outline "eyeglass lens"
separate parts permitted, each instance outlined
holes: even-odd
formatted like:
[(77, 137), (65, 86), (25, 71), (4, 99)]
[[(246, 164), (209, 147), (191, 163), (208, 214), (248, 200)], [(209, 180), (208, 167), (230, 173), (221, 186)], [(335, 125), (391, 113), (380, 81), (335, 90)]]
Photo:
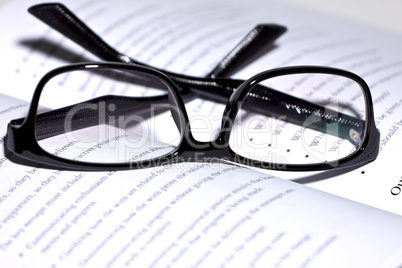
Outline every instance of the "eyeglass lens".
[[(316, 164), (341, 160), (357, 151), (364, 137), (366, 113), (364, 94), (359, 84), (353, 80), (345, 77), (336, 75), (307, 73), (308, 74), (294, 74), (274, 77), (262, 81), (250, 91), (242, 105), (240, 110), (235, 119), (230, 138), (229, 145), (232, 150), (243, 157), (260, 161), (281, 164)], [(263, 89), (260, 85), (273, 89), (278, 93), (266, 97), (262, 93)], [(300, 102), (280, 97), (282, 92), (299, 99)]]
[[(46, 83), (41, 94), (35, 132), (39, 145), (46, 151), (63, 158), (77, 161), (99, 163), (117, 163), (151, 159), (174, 151), (180, 141), (180, 133), (169, 110), (172, 109), (166, 96), (168, 92), (167, 86), (156, 77), (141, 72), (94, 68), (85, 70), (68, 72), (56, 76)], [(163, 96), (151, 102), (147, 99), (150, 96)], [(79, 94), (70, 94), (78, 90)]]

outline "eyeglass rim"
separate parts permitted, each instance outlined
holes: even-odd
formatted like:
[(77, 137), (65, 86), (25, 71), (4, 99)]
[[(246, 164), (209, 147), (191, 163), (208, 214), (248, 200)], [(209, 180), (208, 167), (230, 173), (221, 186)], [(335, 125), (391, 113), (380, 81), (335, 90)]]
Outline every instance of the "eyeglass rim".
[[(243, 164), (259, 168), (278, 170), (289, 171), (316, 171), (337, 168), (345, 168), (362, 164), (373, 160), (377, 157), (379, 149), (379, 134), (374, 122), (374, 115), (371, 94), (368, 86), (362, 78), (355, 74), (345, 70), (330, 67), (318, 66), (294, 66), (271, 69), (255, 75), (242, 83), (232, 95), (227, 104), (223, 118), (222, 127), (218, 137), (215, 141), (201, 143), (194, 139), (191, 130), (188, 115), (180, 91), (173, 81), (162, 72), (149, 67), (123, 63), (111, 62), (87, 62), (62, 66), (51, 71), (44, 75), (38, 84), (34, 93), (28, 115), (22, 123), (15, 124), (11, 122), (8, 126), (7, 146), (10, 151), (23, 158), (54, 168), (87, 171), (100, 171), (133, 169), (185, 162), (205, 162), (212, 161), (236, 164)], [(34, 133), (36, 113), (41, 92), (46, 82), (55, 76), (64, 72), (86, 69), (88, 65), (95, 66), (99, 68), (122, 69), (140, 71), (153, 75), (165, 82), (175, 102), (175, 107), (181, 111), (180, 115), (181, 121), (179, 128), (180, 134), (180, 142), (174, 151), (162, 156), (130, 163), (103, 163), (81, 162), (58, 157), (44, 150), (38, 143)], [(243, 157), (234, 152), (228, 144), (230, 134), (230, 130), (224, 130), (228, 116), (235, 116), (240, 106), (236, 104), (239, 100), (243, 100), (254, 84), (261, 80), (295, 73), (316, 73), (340, 75), (356, 81), (362, 88), (367, 109), (365, 135), (360, 147), (356, 152), (341, 159), (327, 163), (305, 164), (289, 164), (279, 167), (275, 167), (275, 163), (257, 161)], [(226, 144), (226, 146), (217, 150), (211, 147), (212, 143)], [(190, 143), (204, 145), (205, 149), (201, 150), (191, 147)], [(194, 152), (204, 152), (204, 159), (194, 158)]]
[[(228, 128), (230, 123), (228, 118), (235, 118), (239, 110), (239, 108), (249, 92), (253, 89), (255, 85), (262, 81), (275, 77), (297, 74), (306, 74), (310, 73), (321, 74), (329, 74), (344, 77), (355, 81), (361, 88), (363, 93), (366, 109), (365, 134), (360, 146), (355, 152), (338, 160), (325, 163), (307, 164), (287, 164), (283, 171), (315, 171), (326, 170), (336, 165), (338, 169), (361, 165), (375, 160), (379, 152), (380, 134), (375, 125), (373, 101), (369, 87), (365, 80), (356, 74), (349, 71), (337, 68), (324, 66), (304, 65), (299, 66), (293, 66), (270, 69), (259, 73), (253, 76), (247, 80), (234, 92), (229, 100), (224, 113), (223, 120), (227, 120), (223, 124), (223, 128)], [(261, 169), (261, 164), (256, 162), (253, 166)], [(262, 164), (267, 164), (267, 162), (263, 162)], [(231, 135), (230, 132), (226, 134)]]

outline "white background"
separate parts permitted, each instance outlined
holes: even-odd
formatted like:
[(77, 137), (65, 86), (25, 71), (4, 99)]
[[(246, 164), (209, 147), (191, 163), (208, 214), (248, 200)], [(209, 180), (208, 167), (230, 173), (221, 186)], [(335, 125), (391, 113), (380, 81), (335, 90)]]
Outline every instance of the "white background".
[(334, 14), (353, 20), (362, 22), (402, 34), (402, 0), (324, 0), (326, 1), (318, 0), (280, 0), (283, 2), (288, 2), (293, 4)]
[[(402, 34), (402, 1), (400, 0), (338, 0), (281, 0), (281, 2), (286, 2), (312, 9), (320, 10), (331, 14), (335, 14), (353, 20), (362, 22), (376, 26), (384, 29)], [(13, 0), (0, 0), (0, 7), (6, 3)], [(41, 0), (37, 0), (31, 4), (43, 2)]]

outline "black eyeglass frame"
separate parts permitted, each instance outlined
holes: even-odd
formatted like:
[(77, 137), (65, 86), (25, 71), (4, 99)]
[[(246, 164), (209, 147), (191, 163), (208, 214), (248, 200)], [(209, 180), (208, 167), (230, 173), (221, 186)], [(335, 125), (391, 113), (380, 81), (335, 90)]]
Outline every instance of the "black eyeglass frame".
[[(190, 123), (179, 88), (167, 75), (160, 71), (149, 67), (131, 64), (111, 62), (90, 62), (68, 65), (52, 70), (41, 79), (36, 88), (27, 117), (23, 120), (14, 120), (9, 123), (6, 143), (9, 150), (19, 157), (54, 168), (71, 170), (92, 171), (127, 170), (153, 167), (184, 162), (216, 162), (250, 166), (265, 169), (288, 171), (315, 171), (346, 168), (361, 165), (375, 160), (378, 154), (380, 134), (375, 126), (372, 99), (369, 88), (365, 81), (357, 75), (347, 71), (330, 67), (312, 66), (300, 66), (271, 69), (258, 74), (243, 82), (232, 94), (226, 106), (223, 116), (221, 129), (216, 139), (208, 142), (200, 142), (194, 138), (190, 127)], [(141, 72), (159, 79), (167, 86), (169, 103), (173, 109), (178, 111), (179, 120), (174, 120), (180, 132), (180, 142), (173, 152), (156, 158), (134, 162), (104, 164), (106, 163), (80, 162), (61, 158), (50, 153), (41, 148), (35, 135), (35, 124), (40, 96), (44, 86), (54, 76), (67, 72), (86, 69), (89, 64), (93, 68), (102, 68)], [(231, 127), (244, 99), (257, 83), (263, 80), (279, 76), (304, 73), (314, 73), (338, 75), (348, 78), (359, 84), (362, 90), (367, 108), (365, 122), (365, 134), (362, 139), (361, 146), (352, 154), (339, 160), (314, 164), (289, 164), (264, 162), (246, 158), (234, 152), (229, 146)]]

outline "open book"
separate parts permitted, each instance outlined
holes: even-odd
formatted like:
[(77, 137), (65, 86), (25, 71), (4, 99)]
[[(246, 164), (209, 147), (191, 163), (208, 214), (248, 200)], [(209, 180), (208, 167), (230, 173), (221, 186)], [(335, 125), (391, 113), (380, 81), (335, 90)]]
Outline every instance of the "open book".
[[(250, 169), (220, 164), (188, 163), (141, 170), (117, 172), (74, 172), (29, 167), (12, 162), (12, 156), (1, 148), (0, 169), (0, 265), (11, 267), (322, 267), (397, 267), (402, 264), (402, 235), (401, 176), (398, 164), (400, 154), (401, 96), (398, 90), (402, 77), (402, 56), (398, 52), (402, 38), (345, 22), (300, 10), (274, 2), (255, 4), (235, 2), (230, 5), (226, 2), (146, 1), (86, 1), (70, 0), (64, 2), (113, 46), (140, 61), (175, 72), (201, 76), (207, 74), (249, 30), (259, 23), (268, 22), (286, 25), (289, 30), (269, 51), (234, 76), (243, 79), (266, 69), (288, 65), (313, 64), (340, 67), (360, 74), (370, 85), (374, 101), (377, 127), (381, 130), (381, 151), (377, 160), (356, 170), (301, 173), (289, 173)], [(33, 3), (24, 0), (11, 2), (0, 10), (3, 56), (0, 107), (0, 134), (6, 136), (6, 125), (12, 119), (26, 116), (31, 96), (40, 77), (53, 68), (72, 62), (98, 59), (28, 14), (25, 10)], [(203, 100), (196, 100), (189, 108), (189, 113), (213, 116), (219, 109), (219, 105)]]

